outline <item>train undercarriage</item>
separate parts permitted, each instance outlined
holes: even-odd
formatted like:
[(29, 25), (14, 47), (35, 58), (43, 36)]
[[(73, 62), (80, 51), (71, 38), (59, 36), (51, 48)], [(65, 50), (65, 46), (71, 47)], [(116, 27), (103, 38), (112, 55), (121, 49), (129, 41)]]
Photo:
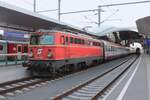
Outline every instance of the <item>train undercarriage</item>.
[(31, 60), (23, 64), (23, 66), (28, 68), (35, 76), (50, 76), (56, 74), (63, 74), (69, 72), (71, 72), (87, 68), (90, 66), (94, 65), (99, 64), (103, 61), (102, 57), (90, 57), (86, 58), (80, 58), (76, 59), (56, 60), (50, 60), (44, 61), (40, 60), (42, 61)]

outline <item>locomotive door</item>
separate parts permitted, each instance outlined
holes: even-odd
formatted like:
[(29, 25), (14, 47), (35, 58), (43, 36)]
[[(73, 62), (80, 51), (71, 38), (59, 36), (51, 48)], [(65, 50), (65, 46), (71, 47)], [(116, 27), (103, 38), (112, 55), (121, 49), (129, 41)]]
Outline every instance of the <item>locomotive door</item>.
[(68, 37), (66, 36), (61, 36), (61, 44), (65, 45), (64, 46), (62, 52), (63, 58), (67, 60), (65, 61), (67, 61), (69, 53), (68, 55), (68, 45), (67, 47), (68, 43)]
[(66, 61), (68, 61), (69, 57), (69, 40), (68, 36), (66, 36), (65, 41), (65, 46), (66, 44), (65, 49)]
[(22, 49), (22, 46), (21, 45), (17, 45), (17, 60), (21, 60), (22, 56), (21, 58)]

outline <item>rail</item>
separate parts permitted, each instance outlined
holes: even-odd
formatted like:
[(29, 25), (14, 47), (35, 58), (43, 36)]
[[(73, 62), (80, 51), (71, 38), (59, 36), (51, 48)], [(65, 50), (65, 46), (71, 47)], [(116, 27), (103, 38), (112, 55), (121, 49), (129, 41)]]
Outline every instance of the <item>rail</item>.
[(4, 96), (10, 93), (10, 92), (15, 94), (16, 93), (19, 91), (21, 92), (21, 90), (27, 90), (37, 87), (39, 87), (48, 83), (50, 79), (42, 79), (34, 77), (27, 77), (29, 78), (25, 78), (17, 80), (7, 82), (3, 83), (0, 84), (0, 95), (3, 95)]

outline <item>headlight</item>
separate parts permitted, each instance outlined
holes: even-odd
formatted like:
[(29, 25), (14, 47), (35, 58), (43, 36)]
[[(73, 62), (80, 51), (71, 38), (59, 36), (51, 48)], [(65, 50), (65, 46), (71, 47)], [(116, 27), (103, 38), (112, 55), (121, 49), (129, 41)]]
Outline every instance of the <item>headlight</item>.
[(31, 53), (30, 52), (29, 57), (33, 57), (33, 53)]
[(50, 51), (47, 56), (50, 58), (52, 57), (52, 53)]
[(33, 57), (33, 53), (34, 52), (30, 51), (29, 57)]
[(33, 52), (32, 48), (30, 48), (30, 52), (28, 56), (31, 57), (33, 57)]

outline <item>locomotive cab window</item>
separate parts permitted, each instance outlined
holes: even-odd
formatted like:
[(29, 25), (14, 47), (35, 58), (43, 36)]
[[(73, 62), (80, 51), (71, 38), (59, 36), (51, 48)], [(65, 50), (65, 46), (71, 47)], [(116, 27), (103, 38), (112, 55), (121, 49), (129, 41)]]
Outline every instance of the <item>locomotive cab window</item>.
[(51, 35), (45, 34), (47, 35), (35, 35), (31, 36), (30, 43), (32, 45), (53, 45), (54, 43), (54, 37), (55, 36)]
[(54, 36), (50, 35), (43, 35), (39, 38), (41, 39), (39, 40), (41, 45), (53, 45), (54, 43)]

